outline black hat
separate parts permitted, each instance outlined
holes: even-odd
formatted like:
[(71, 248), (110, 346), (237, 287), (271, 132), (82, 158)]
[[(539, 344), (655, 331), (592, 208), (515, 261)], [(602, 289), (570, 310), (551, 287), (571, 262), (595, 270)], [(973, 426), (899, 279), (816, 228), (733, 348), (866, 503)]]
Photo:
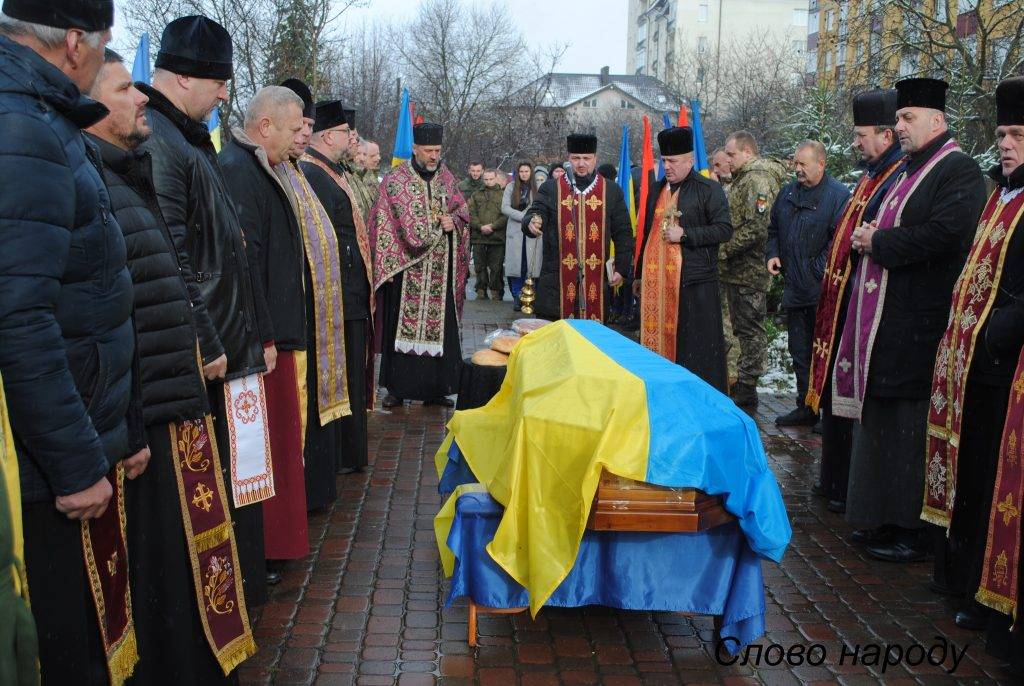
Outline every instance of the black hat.
[(1003, 126), (1024, 125), (1024, 77), (1013, 77), (1005, 80), (998, 84), (995, 91), (996, 95), (997, 113), (996, 122), (997, 126)]
[(570, 154), (595, 154), (597, 150), (597, 140), (596, 136), (589, 134), (569, 134), (566, 139), (567, 152)]
[(897, 110), (909, 107), (918, 107), (934, 109), (945, 112), (946, 94), (948, 83), (942, 80), (929, 78), (908, 78), (897, 82), (895, 86), (897, 93)]
[(350, 129), (356, 129), (356, 109), (349, 109), (345, 108), (344, 111), (345, 122), (349, 124)]
[(288, 78), (279, 85), (292, 91), (302, 99), (303, 103), (303, 111), (302, 113), (304, 118), (315, 119), (316, 116), (315, 107), (312, 94), (308, 86), (302, 81), (296, 78)]
[(87, 32), (104, 31), (111, 28), (114, 22), (114, 7), (113, 0), (4, 0), (2, 10), (8, 17), (25, 22), (61, 29), (77, 28)]
[(662, 156), (684, 155), (693, 151), (694, 147), (693, 133), (691, 127), (681, 126), (676, 126), (665, 129), (659, 132), (657, 136), (660, 152)]
[(442, 144), (443, 130), (443, 126), (433, 123), (420, 123), (413, 126), (413, 142), (418, 145), (436, 146)]
[(897, 91), (893, 89), (875, 89), (866, 91), (854, 96), (852, 104), (854, 126), (894, 126), (896, 122), (897, 98)]
[(347, 123), (344, 113), (344, 109), (340, 100), (332, 100), (315, 103), (315, 121), (313, 128), (313, 133), (335, 128)]
[(199, 78), (227, 80), (233, 76), (233, 54), (231, 37), (220, 24), (202, 15), (191, 15), (174, 20), (165, 27), (155, 65), (159, 69), (164, 69), (177, 74)]

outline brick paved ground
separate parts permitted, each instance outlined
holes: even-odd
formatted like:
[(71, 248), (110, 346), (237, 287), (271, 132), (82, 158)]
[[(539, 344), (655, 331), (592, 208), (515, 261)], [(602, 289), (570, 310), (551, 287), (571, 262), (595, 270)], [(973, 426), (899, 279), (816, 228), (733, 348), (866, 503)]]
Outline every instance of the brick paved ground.
[[(254, 623), (259, 653), (241, 669), (242, 684), (472, 684), (537, 686), (547, 684), (718, 684), (1019, 683), (983, 651), (983, 636), (958, 629), (951, 621), (952, 605), (925, 589), (931, 565), (893, 566), (867, 559), (845, 540), (851, 528), (809, 491), (821, 440), (807, 432), (781, 432), (773, 426), (774, 417), (792, 407), (792, 398), (763, 397), (757, 417), (775, 474), (782, 488), (795, 535), (781, 565), (763, 563), (768, 607), (766, 645), (823, 644), (828, 656), (823, 666), (720, 666), (714, 658), (711, 620), (663, 613), (613, 611), (604, 608), (544, 609), (535, 621), (525, 615), (481, 617), (479, 649), (466, 646), (466, 602), (442, 610), (445, 588), (431, 524), (440, 504), (432, 458), (450, 412), (418, 405), (371, 416), (371, 468), (364, 474), (339, 477), (339, 499), (332, 509), (310, 518), (311, 557), (290, 565)], [(937, 635), (969, 649), (953, 678), (931, 664), (882, 668), (838, 664), (841, 644), (933, 645)], [(468, 302), (464, 332), (465, 350), (473, 350), (486, 331), (508, 320), (509, 304)]]

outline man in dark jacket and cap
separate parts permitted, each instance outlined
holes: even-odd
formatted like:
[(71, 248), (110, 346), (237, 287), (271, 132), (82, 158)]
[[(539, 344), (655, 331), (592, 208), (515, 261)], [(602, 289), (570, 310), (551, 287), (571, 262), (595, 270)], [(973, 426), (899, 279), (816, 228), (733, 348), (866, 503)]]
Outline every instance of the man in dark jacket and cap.
[(928, 78), (903, 80), (897, 83), (897, 134), (907, 159), (905, 171), (891, 189), (874, 221), (863, 223), (852, 233), (852, 249), (861, 253), (833, 374), (833, 413), (861, 421), (855, 428), (847, 502), (846, 520), (861, 526), (852, 539), (867, 546), (867, 553), (877, 558), (898, 563), (925, 559), (933, 549), (932, 533), (921, 526), (921, 506), (926, 490), (932, 487), (944, 462), (925, 468), (924, 459), (929, 408), (940, 400), (929, 399), (937, 349), (947, 324), (953, 287), (963, 267), (985, 200), (985, 187), (978, 164), (961, 150), (949, 132), (944, 113), (947, 83)]
[[(624, 274), (630, 273), (633, 251), (633, 236), (622, 190), (597, 173), (597, 137), (590, 134), (570, 134), (566, 141), (572, 172), (557, 178), (550, 178), (540, 187), (532, 205), (525, 213), (522, 230), (532, 236), (543, 236), (543, 258), (537, 293), (536, 309), (538, 316), (549, 319), (580, 318), (604, 322), (611, 302), (611, 288), (623, 284)], [(610, 262), (612, 242), (614, 245), (614, 262)]]
[[(197, 283), (198, 298), (193, 298), (193, 312), (199, 336), (199, 349), (207, 381), (223, 478), (233, 492), (230, 503), (247, 601), (250, 607), (262, 604), (266, 596), (261, 508), (252, 504), (240, 505), (241, 486), (233, 481), (232, 458), (245, 464), (266, 464), (266, 446), (262, 440), (240, 441), (238, 433), (252, 427), (261, 428), (259, 420), (247, 425), (235, 421), (235, 413), (226, 411), (227, 393), (240, 384), (262, 395), (261, 373), (273, 366), (271, 340), (260, 331), (254, 307), (253, 283), (246, 257), (243, 235), (205, 123), (213, 109), (227, 99), (226, 83), (232, 76), (232, 42), (225, 28), (204, 16), (188, 16), (174, 20), (164, 29), (151, 86), (136, 85), (149, 99), (146, 118), (153, 132), (143, 148), (152, 154), (153, 174), (161, 211), (181, 259), (182, 273), (187, 283)], [(231, 445), (250, 445), (252, 450), (232, 455)], [(261, 472), (258, 484), (266, 483)]]
[[(196, 356), (198, 337), (192, 314), (195, 284), (186, 284), (181, 273), (181, 262), (158, 208), (149, 154), (138, 149), (151, 133), (144, 116), (147, 99), (134, 85), (121, 57), (108, 49), (105, 64), (90, 94), (110, 109), (110, 115), (88, 129), (89, 138), (98, 147), (113, 212), (124, 235), (133, 287), (146, 433), (153, 456), (146, 472), (126, 486), (126, 521), (135, 625), (140, 659), (133, 676), (138, 683), (172, 683), (216, 684), (230, 681), (225, 675), (255, 650), (243, 594), (225, 488), (212, 463), (204, 469), (185, 468), (177, 437), (187, 438), (197, 426), (210, 435), (212, 425), (202, 371)], [(220, 566), (230, 571), (225, 600), (215, 613), (209, 604), (196, 601), (203, 596), (207, 556), (197, 543), (219, 528), (227, 532), (223, 543), (215, 548), (217, 556), (229, 562)], [(186, 475), (210, 495), (211, 514), (194, 515), (193, 494), (177, 487)], [(211, 633), (211, 623), (220, 630)]]
[(814, 426), (818, 415), (805, 405), (809, 374), (816, 307), (832, 237), (849, 194), (844, 186), (826, 172), (826, 150), (819, 141), (805, 140), (797, 146), (795, 155), (796, 179), (781, 189), (772, 207), (766, 247), (767, 270), (773, 275), (784, 274), (784, 288), (781, 306), (786, 314), (788, 347), (796, 377), (797, 396), (795, 409), (775, 419), (778, 426)]
[[(42, 683), (106, 684), (110, 678), (126, 678), (137, 660), (128, 593), (124, 533), (118, 517), (124, 476), (140, 474), (148, 460), (139, 402), (133, 402), (133, 366), (132, 291), (121, 230), (111, 216), (107, 189), (80, 132), (106, 115), (107, 109), (84, 95), (96, 78), (113, 21), (113, 2), (77, 0), (5, 0), (0, 17), (0, 166), (6, 178), (0, 197), (0, 374), (4, 379), (20, 474), (26, 564), (32, 608), (38, 634)], [(98, 589), (105, 614), (99, 623), (92, 590)], [(97, 550), (117, 551), (112, 555), (96, 560)]]
[(693, 170), (694, 132), (688, 127), (671, 127), (658, 133), (658, 143), (665, 170), (665, 179), (654, 184), (647, 204), (642, 244), (633, 289), (640, 299), (640, 343), (688, 369), (723, 393), (727, 392), (726, 354), (721, 317), (722, 309), (718, 281), (718, 246), (731, 238), (732, 228), (726, 196), (720, 185)]

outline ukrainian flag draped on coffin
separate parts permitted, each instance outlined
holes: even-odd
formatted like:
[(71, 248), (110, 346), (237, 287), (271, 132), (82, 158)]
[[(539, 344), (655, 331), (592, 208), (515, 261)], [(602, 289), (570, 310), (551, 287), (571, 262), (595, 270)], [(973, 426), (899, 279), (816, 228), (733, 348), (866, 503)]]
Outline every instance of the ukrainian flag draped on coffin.
[[(531, 610), (535, 615), (573, 566), (602, 468), (621, 477), (669, 487), (693, 487), (723, 498), (726, 509), (735, 515), (754, 553), (779, 561), (792, 534), (779, 488), (769, 468), (756, 425), (732, 401), (689, 372), (596, 322), (568, 320), (551, 324), (522, 338), (510, 357), (505, 381), (496, 396), (484, 407), (456, 413), (448, 425), (450, 432), (435, 457), (440, 476), (453, 440), (486, 491), (505, 507), (504, 517), (486, 551), (514, 579), (529, 591)], [(442, 560), (450, 570), (451, 552), (439, 535)]]

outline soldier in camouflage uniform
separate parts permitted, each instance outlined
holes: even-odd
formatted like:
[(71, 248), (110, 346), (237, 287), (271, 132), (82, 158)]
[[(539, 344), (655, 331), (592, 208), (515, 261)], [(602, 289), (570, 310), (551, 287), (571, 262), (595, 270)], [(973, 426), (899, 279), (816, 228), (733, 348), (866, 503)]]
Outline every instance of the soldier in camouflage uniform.
[(765, 266), (765, 248), (771, 209), (786, 173), (776, 162), (759, 157), (756, 140), (751, 134), (742, 131), (731, 134), (725, 146), (733, 174), (728, 197), (734, 233), (731, 239), (720, 247), (720, 280), (724, 285), (733, 332), (738, 342), (737, 382), (730, 394), (740, 407), (756, 407), (758, 402), (756, 389), (760, 376), (764, 373), (767, 343), (765, 330), (766, 298), (769, 285), (769, 275)]
[(344, 109), (345, 118), (350, 130), (349, 147), (339, 164), (345, 171), (347, 180), (355, 196), (357, 207), (363, 218), (367, 220), (376, 197), (376, 192), (371, 190), (362, 176), (363, 168), (355, 162), (360, 149), (361, 139), (356, 128), (355, 109)]

